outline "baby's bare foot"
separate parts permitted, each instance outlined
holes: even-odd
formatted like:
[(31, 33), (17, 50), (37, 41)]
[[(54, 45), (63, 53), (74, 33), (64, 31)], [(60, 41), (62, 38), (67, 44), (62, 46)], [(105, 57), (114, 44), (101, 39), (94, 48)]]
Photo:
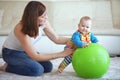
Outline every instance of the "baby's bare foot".
[(7, 63), (5, 63), (1, 66), (0, 67), (0, 71), (5, 71), (6, 67), (7, 67)]

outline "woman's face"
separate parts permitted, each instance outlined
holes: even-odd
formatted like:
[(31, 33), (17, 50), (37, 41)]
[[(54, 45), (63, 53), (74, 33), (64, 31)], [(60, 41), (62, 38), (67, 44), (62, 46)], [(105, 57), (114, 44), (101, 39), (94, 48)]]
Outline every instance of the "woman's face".
[(45, 24), (47, 19), (48, 19), (47, 12), (45, 11), (42, 15), (38, 17), (38, 25), (41, 26)]
[(85, 20), (83, 19), (81, 23), (78, 24), (78, 28), (79, 30), (82, 34), (86, 34), (90, 32), (91, 25), (91, 23), (92, 25), (91, 20)]

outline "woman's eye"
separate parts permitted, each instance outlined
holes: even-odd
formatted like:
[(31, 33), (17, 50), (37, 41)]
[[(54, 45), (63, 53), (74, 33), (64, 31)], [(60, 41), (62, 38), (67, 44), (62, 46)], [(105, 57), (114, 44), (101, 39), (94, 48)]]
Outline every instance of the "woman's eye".
[(41, 16), (41, 18), (44, 18), (44, 16)]

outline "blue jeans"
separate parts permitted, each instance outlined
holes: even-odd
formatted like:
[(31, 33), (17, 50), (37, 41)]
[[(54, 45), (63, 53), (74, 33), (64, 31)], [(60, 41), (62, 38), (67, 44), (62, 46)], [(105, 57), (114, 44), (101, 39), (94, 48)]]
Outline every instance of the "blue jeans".
[(50, 61), (46, 61), (40, 62), (33, 60), (29, 57), (27, 55), (25, 52), (26, 51), (20, 51), (4, 48), (2, 50), (2, 55), (3, 59), (7, 64), (8, 62), (8, 66), (6, 68), (6, 72), (9, 72), (21, 75), (30, 76), (39, 76), (43, 73), (51, 72), (53, 67), (52, 63)]

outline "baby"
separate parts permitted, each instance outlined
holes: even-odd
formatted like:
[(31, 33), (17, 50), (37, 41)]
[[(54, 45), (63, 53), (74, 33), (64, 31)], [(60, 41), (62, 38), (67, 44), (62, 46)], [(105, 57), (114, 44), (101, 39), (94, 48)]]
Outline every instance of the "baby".
[[(79, 23), (78, 26), (78, 30), (75, 32), (74, 33), (72, 36), (71, 40), (66, 43), (65, 49), (68, 48), (70, 48), (76, 50), (78, 48), (83, 48), (87, 47), (90, 43), (98, 43), (98, 40), (93, 33), (90, 32), (91, 27), (92, 23), (92, 21), (90, 17), (86, 16), (85, 16), (81, 18)], [(70, 56), (66, 56), (59, 66), (57, 72), (60, 73), (72, 62), (72, 55), (68, 55)]]

